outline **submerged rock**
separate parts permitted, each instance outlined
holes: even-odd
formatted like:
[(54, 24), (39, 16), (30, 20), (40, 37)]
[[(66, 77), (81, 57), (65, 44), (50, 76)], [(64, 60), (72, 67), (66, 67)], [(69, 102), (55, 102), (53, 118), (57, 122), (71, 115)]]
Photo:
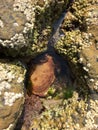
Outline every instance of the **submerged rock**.
[(45, 55), (45, 61), (43, 61), (40, 59), (39, 63), (40, 61), (40, 63), (33, 65), (31, 65), (35, 67), (33, 71), (32, 67), (31, 69), (30, 77), (31, 87), (30, 89), (32, 92), (33, 93), (40, 96), (45, 96), (45, 95), (47, 92), (51, 84), (54, 82), (55, 78), (55, 66), (53, 60), (53, 58), (51, 56), (47, 55)]
[(39, 115), (41, 112), (43, 108), (42, 104), (39, 97), (35, 95), (32, 94), (31, 96), (26, 95), (25, 99), (24, 108), (22, 113), (19, 119), (15, 128), (15, 130), (21, 130), (19, 129), (24, 130), (30, 130), (31, 125), (33, 121), (33, 119), (36, 119), (34, 118), (39, 117)]
[(16, 62), (11, 62), (7, 60), (0, 60), (0, 130), (4, 130), (8, 129), (9, 130), (13, 130), (17, 121), (18, 117), (19, 118), (23, 108), (24, 100), (24, 82), (25, 70), (22, 66), (18, 65), (21, 64), (18, 62), (14, 63)]

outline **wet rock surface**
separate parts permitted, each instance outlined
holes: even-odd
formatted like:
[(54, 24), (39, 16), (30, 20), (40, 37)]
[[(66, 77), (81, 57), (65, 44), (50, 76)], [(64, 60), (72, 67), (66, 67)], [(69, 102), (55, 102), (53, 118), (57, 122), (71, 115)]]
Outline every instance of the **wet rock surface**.
[(39, 116), (43, 109), (43, 106), (41, 101), (39, 97), (32, 94), (31, 96), (26, 95), (26, 97), (23, 111), (22, 112), (21, 116), (18, 121), (16, 126), (15, 130), (21, 129), (22, 130), (27, 130), (28, 129), (29, 130), (31, 127), (34, 119), (39, 117)]
[(55, 78), (55, 67), (52, 56), (49, 56), (48, 54), (46, 55), (45, 56), (44, 60), (41, 60), (41, 59), (37, 62), (38, 63), (34, 65), (33, 63), (32, 66), (35, 67), (33, 71), (33, 68), (31, 68), (30, 77), (31, 86), (30, 93), (32, 90), (32, 93), (40, 96), (46, 96), (44, 95), (48, 93), (47, 92), (52, 83), (54, 82)]
[(17, 66), (18, 62), (17, 61), (15, 65), (15, 62), (11, 62), (7, 60), (1, 60), (0, 58), (0, 130), (7, 130), (5, 129), (13, 130), (16, 124), (17, 120), (19, 117), (22, 111), (24, 102), (24, 81), (25, 69), (20, 66)]

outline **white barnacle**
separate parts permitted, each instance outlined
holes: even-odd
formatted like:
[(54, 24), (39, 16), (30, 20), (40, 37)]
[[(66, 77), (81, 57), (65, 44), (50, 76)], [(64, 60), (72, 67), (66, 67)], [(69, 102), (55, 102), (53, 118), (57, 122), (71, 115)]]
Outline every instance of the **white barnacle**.
[(94, 43), (90, 42), (89, 41), (89, 45), (92, 45)]
[(91, 64), (89, 63), (88, 62), (87, 67), (91, 67)]
[(10, 81), (15, 78), (15, 76), (12, 71), (10, 72), (8, 72), (7, 75), (8, 80)]
[(98, 81), (96, 81), (95, 85), (98, 86)]
[(88, 81), (93, 82), (94, 82), (94, 79), (91, 79)]
[(9, 129), (13, 128), (14, 125), (12, 124), (10, 124), (8, 128), (2, 130), (11, 130)]
[(18, 83), (21, 83), (23, 80), (22, 76), (21, 78), (20, 76), (17, 80)]
[(13, 24), (14, 27), (18, 27), (20, 25), (17, 23), (13, 23)]
[(4, 95), (4, 102), (5, 100), (4, 104), (10, 106), (12, 106), (15, 101), (19, 98), (23, 97), (23, 94), (19, 93), (9, 92), (5, 92)]
[(87, 72), (89, 71), (89, 69), (85, 67), (82, 68)]
[(14, 44), (12, 42), (10, 45), (11, 48), (14, 48)]
[(88, 16), (91, 17), (92, 17), (92, 12), (88, 12)]
[(0, 20), (0, 27), (3, 28), (4, 26), (4, 24), (2, 20)]
[(96, 84), (93, 88), (96, 90), (98, 90), (98, 86)]
[(83, 62), (83, 58), (80, 58), (79, 61), (79, 63), (82, 63)]
[(89, 77), (86, 75), (83, 77), (86, 79)]
[(91, 33), (89, 33), (89, 36), (92, 37), (94, 35)]
[(0, 64), (0, 70), (3, 70), (3, 68)]
[(7, 89), (10, 89), (11, 87), (11, 85), (10, 84), (6, 82), (5, 86), (6, 84), (5, 88)]
[(6, 89), (10, 89), (11, 87), (11, 85), (6, 81), (4, 81), (0, 83), (0, 91), (2, 91)]

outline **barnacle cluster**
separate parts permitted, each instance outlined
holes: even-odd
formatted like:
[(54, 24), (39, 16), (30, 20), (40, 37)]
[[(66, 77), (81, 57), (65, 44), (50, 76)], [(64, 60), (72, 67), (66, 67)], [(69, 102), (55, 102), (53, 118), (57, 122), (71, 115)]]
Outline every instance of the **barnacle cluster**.
[[(89, 110), (87, 114), (88, 104), (86, 101), (87, 100), (79, 99), (79, 97), (78, 93), (74, 91), (73, 96), (73, 97), (67, 100), (63, 100), (59, 105), (59, 103), (55, 105), (55, 103), (52, 105), (54, 106), (50, 108), (52, 109), (46, 107), (45, 105), (46, 109), (41, 115), (40, 115), (38, 119), (34, 119), (32, 123), (32, 127), (30, 128), (41, 130), (61, 130), (59, 129), (66, 130), (64, 129), (68, 130), (72, 129), (71, 130), (77, 129), (76, 130), (82, 129), (81, 130), (85, 128), (85, 129), (89, 129), (90, 127), (92, 128), (97, 128), (97, 125), (94, 120), (93, 115), (90, 114), (90, 112)], [(96, 102), (93, 107), (94, 109), (95, 110), (96, 110), (98, 102), (96, 100)], [(91, 104), (95, 103), (94, 102), (93, 100), (89, 101), (91, 102), (89, 108), (90, 110), (92, 106)], [(92, 109), (92, 111), (94, 115), (95, 118), (96, 116), (96, 115), (94, 111)], [(94, 123), (92, 124), (94, 124), (92, 127), (91, 123), (91, 119)], [(88, 124), (86, 123), (90, 123), (90, 126)], [(88, 119), (89, 117), (89, 121)]]
[(74, 30), (66, 32), (64, 37), (61, 38), (57, 43), (56, 45), (55, 43), (55, 49), (61, 54), (67, 56), (70, 60), (71, 61), (74, 63), (77, 63), (79, 59), (79, 53), (81, 52), (82, 48), (87, 47), (88, 47), (92, 44), (91, 40), (92, 36), (91, 33), (82, 32), (78, 29), (76, 30)]
[[(0, 66), (0, 72), (1, 76), (3, 73), (3, 75), (0, 79), (0, 83), (1, 81), (0, 86), (1, 84), (0, 91), (1, 100), (2, 99), (4, 95), (4, 105), (12, 106), (13, 104), (16, 100), (17, 99), (23, 97), (23, 93), (21, 92), (22, 93), (18, 93), (19, 90), (21, 90), (21, 87), (18, 91), (18, 88), (16, 92), (15, 88), (19, 85), (15, 85), (20, 83), (22, 87), (23, 85), (23, 83), (25, 72), (24, 68), (19, 67), (15, 65), (17, 63), (18, 66), (18, 62), (12, 64), (15, 64), (13, 65), (10, 64), (9, 66), (6, 62), (4, 65), (1, 61)], [(13, 81), (16, 77), (16, 79), (13, 83)]]
[(35, 30), (34, 29), (35, 33), (35, 37), (37, 33), (37, 40), (41, 42), (42, 38), (44, 40), (47, 40), (49, 37), (52, 30), (52, 25), (53, 27), (54, 22), (56, 22), (56, 21), (60, 16), (64, 10), (64, 6), (65, 8), (68, 3), (68, 1), (65, 2), (64, 0), (58, 1), (59, 0), (55, 1), (51, 1), (51, 0), (46, 4), (47, 5), (43, 7), (45, 8), (39, 6), (39, 5), (36, 6), (35, 15), (35, 28), (34, 26)]
[(79, 52), (81, 52), (81, 50), (85, 47), (90, 47), (88, 46), (92, 45), (91, 38), (92, 40), (92, 34), (87, 32), (87, 26), (85, 12), (86, 14), (86, 7), (88, 7), (91, 1), (87, 2), (89, 1), (86, 1), (82, 0), (84, 1), (79, 0), (78, 2), (77, 0), (73, 3), (72, 7), (71, 7), (69, 12), (68, 12), (66, 17), (61, 27), (62, 32), (63, 30), (64, 36), (55, 44), (55, 48), (60, 54), (67, 55), (69, 59), (73, 62), (77, 63), (77, 62), (79, 59)]
[[(88, 91), (88, 87), (84, 87), (88, 85), (87, 84), (85, 77), (86, 76), (88, 75), (90, 67), (86, 66), (84, 66), (85, 62), (87, 65), (87, 62), (85, 58), (83, 57), (82, 52), (85, 48), (87, 49), (94, 44), (93, 40), (93, 36), (92, 32), (89, 32), (88, 29), (88, 25), (86, 21), (87, 15), (86, 15), (88, 7), (91, 6), (92, 2), (90, 0), (88, 1), (83, 1), (79, 0), (79, 1), (76, 0), (73, 4), (68, 13), (61, 27), (61, 31), (62, 30), (64, 34), (59, 41), (55, 44), (55, 48), (57, 52), (65, 57), (69, 60), (69, 63), (71, 67), (72, 72), (75, 74), (77, 82), (83, 87), (79, 87), (79, 89), (83, 89), (78, 91), (84, 91), (83, 93), (87, 92)], [(82, 56), (82, 57), (80, 56), (81, 54)], [(78, 78), (79, 77), (81, 78)]]
[[(1, 21), (1, 18), (0, 21), (0, 25), (2, 30), (2, 34), (6, 34), (3, 39), (1, 36), (0, 42), (1, 48), (2, 46), (1, 52), (8, 56), (9, 55), (13, 57), (18, 56), (16, 55), (27, 56), (25, 55), (30, 56), (30, 55), (34, 56), (46, 50), (47, 48), (47, 44), (53, 29), (52, 27), (56, 20), (58, 19), (68, 3), (68, 1), (60, 0), (51, 1), (53, 0), (38, 0), (34, 1), (30, 0), (16, 0), (13, 2), (12, 0), (11, 3), (4, 1), (6, 2), (1, 3), (3, 7), (4, 5), (4, 10), (10, 10), (8, 14), (9, 22), (14, 24), (11, 24), (12, 32), (6, 33), (9, 31), (5, 31), (8, 29), (4, 29), (3, 25), (6, 21), (6, 18), (5, 21)], [(12, 12), (16, 14), (22, 13), (21, 14), (21, 16), (20, 15), (18, 16), (13, 16), (13, 19), (11, 19), (12, 15), (11, 11)], [(21, 28), (22, 27), (21, 31), (17, 32), (16, 31)], [(6, 17), (4, 13), (3, 15), (4, 19)], [(11, 6), (11, 8), (5, 8), (8, 7)], [(24, 16), (22, 20), (21, 17), (22, 16)], [(16, 19), (18, 19), (19, 22), (18, 23)], [(17, 29), (14, 31), (13, 33), (13, 29)], [(1, 9), (1, 13), (2, 11), (3, 9)], [(13, 20), (14, 19), (16, 20)]]
[[(4, 130), (9, 129), (14, 129), (16, 123), (18, 118), (20, 115), (23, 107), (24, 101), (24, 79), (26, 70), (25, 69), (22, 64), (18, 61), (15, 61), (13, 62), (9, 60), (5, 59), (0, 59), (0, 111), (1, 109), (0, 113), (1, 117), (0, 115), (0, 129), (6, 129)], [(5, 116), (5, 118), (3, 121), (3, 117)], [(4, 123), (6, 120), (6, 124)]]

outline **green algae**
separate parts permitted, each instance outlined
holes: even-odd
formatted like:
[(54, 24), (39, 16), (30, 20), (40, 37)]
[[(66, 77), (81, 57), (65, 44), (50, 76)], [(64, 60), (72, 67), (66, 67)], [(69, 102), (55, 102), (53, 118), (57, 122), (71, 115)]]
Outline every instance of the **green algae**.
[(59, 86), (55, 85), (52, 85), (49, 89), (47, 93), (46, 99), (53, 99), (57, 100), (62, 99), (68, 99), (72, 97), (74, 91), (74, 87), (67, 86), (67, 88), (65, 84), (65, 86), (61, 86), (58, 90), (57, 87)]

